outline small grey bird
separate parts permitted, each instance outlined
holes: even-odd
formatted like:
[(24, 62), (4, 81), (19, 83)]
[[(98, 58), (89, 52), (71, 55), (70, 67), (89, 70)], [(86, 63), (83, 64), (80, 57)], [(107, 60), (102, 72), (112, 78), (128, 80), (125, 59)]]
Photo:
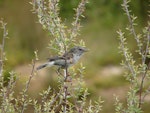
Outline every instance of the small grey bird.
[(44, 64), (39, 66), (38, 68), (37, 66), (37, 70), (39, 70), (46, 67), (50, 67), (55, 65), (58, 66), (58, 70), (61, 69), (68, 68), (68, 67), (73, 65), (74, 64), (80, 59), (83, 54), (84, 53), (88, 51), (86, 48), (78, 46), (76, 46), (74, 47), (67, 52), (63, 55), (61, 56), (57, 56), (50, 58), (48, 58), (48, 62)]

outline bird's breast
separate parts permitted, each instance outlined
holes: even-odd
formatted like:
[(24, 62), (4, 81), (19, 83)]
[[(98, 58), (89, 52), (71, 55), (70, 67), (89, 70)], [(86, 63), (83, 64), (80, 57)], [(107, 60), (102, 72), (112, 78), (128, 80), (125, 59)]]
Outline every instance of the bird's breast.
[(80, 58), (80, 56), (78, 55), (74, 55), (74, 58), (73, 59), (75, 64)]

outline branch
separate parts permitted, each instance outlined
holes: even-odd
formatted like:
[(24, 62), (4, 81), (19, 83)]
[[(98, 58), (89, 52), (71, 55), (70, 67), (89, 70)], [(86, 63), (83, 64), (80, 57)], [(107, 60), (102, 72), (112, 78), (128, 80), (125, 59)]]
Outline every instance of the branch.
[(130, 54), (130, 56), (129, 58), (128, 52), (128, 48), (125, 47), (125, 42), (126, 44), (125, 40), (126, 40), (124, 36), (124, 33), (120, 30), (116, 32), (119, 34), (120, 44), (120, 48), (122, 51), (124, 57), (127, 64), (127, 66), (134, 77), (135, 77), (136, 73), (132, 64), (130, 63), (131, 61), (130, 62), (131, 58), (130, 59), (131, 56)]
[[(32, 2), (32, 4), (34, 8), (33, 8), (38, 15), (39, 20), (40, 24), (44, 27), (43, 28), (48, 30), (55, 39), (54, 38), (55, 42), (56, 45), (52, 45), (52, 49), (53, 48), (54, 48), (53, 46), (57, 46), (60, 48), (58, 49), (61, 54), (63, 54), (65, 49), (65, 53), (67, 49), (67, 45), (65, 45), (66, 37), (67, 39), (66, 30), (65, 32), (66, 26), (62, 22), (60, 17), (59, 16), (59, 8), (58, 6), (59, 0), (49, 0), (49, 2), (46, 2), (46, 3), (50, 5), (46, 6), (45, 3), (45, 1), (44, 0), (40, 0), (38, 1), (36, 0)], [(36, 8), (34, 7), (37, 6)]]
[[(1, 27), (3, 31), (2, 42), (2, 44), (0, 46), (0, 53), (1, 51), (0, 58), (0, 76), (2, 83), (1, 84), (2, 88), (1, 92), (2, 91), (3, 102), (1, 103), (6, 103), (3, 101), (6, 101), (8, 93), (8, 86), (5, 90), (4, 83), (4, 78), (2, 77), (3, 73), (3, 65), (5, 64), (3, 64), (5, 57), (4, 47), (5, 45), (5, 40), (7, 37), (8, 33), (6, 29), (6, 27), (7, 23), (4, 23), (3, 20), (0, 20)], [(5, 112), (4, 107), (2, 104), (2, 112)]]
[(129, 7), (128, 3), (131, 1), (125, 0), (123, 0), (123, 4), (122, 5), (124, 9), (124, 11), (125, 11), (129, 21), (130, 27), (131, 27), (130, 30), (134, 37), (134, 38), (136, 41), (139, 48), (139, 53), (142, 57), (142, 63), (144, 64), (145, 63), (144, 60), (145, 59), (143, 53), (140, 40), (137, 35), (134, 27), (134, 22), (137, 17), (133, 16), (132, 17), (128, 8)]
[(32, 79), (34, 75), (35, 63), (37, 61), (33, 60), (32, 64), (32, 68), (30, 76), (26, 84), (25, 90), (24, 90), (22, 95), (24, 99), (23, 101), (22, 110), (21, 108), (21, 113), (25, 113), (24, 112), (26, 105), (25, 106), (27, 97), (26, 95), (27, 91), (28, 91), (31, 80)]
[(75, 37), (77, 36), (81, 26), (80, 25), (80, 17), (85, 17), (82, 15), (85, 10), (85, 4), (88, 3), (88, 0), (81, 0), (81, 1), (78, 6), (76, 10), (75, 8), (76, 15), (75, 13), (74, 21), (72, 23), (72, 28), (70, 36), (70, 40), (71, 40)]
[(4, 53), (5, 39), (7, 38), (8, 32), (6, 28), (7, 23), (5, 23), (1, 20), (0, 22), (2, 26), (3, 31), (2, 44), (0, 46), (1, 53), (0, 60), (0, 78), (2, 76), (3, 72), (3, 64), (5, 56), (4, 57), (5, 53)]
[[(150, 62), (148, 62), (148, 64), (146, 68), (145, 73), (143, 74), (140, 86), (139, 97), (139, 108), (141, 108), (142, 100), (142, 95), (144, 82), (145, 78), (147, 74), (147, 72), (150, 68)], [(148, 52), (150, 39), (150, 25), (148, 25), (147, 36), (147, 42), (145, 56), (145, 60), (146, 60)]]
[(64, 77), (63, 90), (63, 113), (66, 113), (67, 111), (67, 100), (68, 92), (68, 88), (67, 84), (66, 84), (69, 73), (68, 75), (68, 68), (66, 67), (64, 71)]
[[(73, 44), (73, 40), (70, 40), (77, 36), (80, 27), (79, 26), (80, 17), (84, 11), (85, 7), (85, 5), (87, 2), (87, 0), (81, 0), (81, 2), (79, 4), (77, 9), (76, 10), (76, 15), (72, 24), (73, 26), (72, 30), (67, 29), (67, 28), (63, 22), (62, 22), (60, 17), (59, 16), (59, 0), (50, 0), (47, 2), (46, 0), (35, 0), (32, 2), (33, 8), (38, 15), (39, 21), (43, 28), (48, 30), (54, 38), (54, 40), (51, 40), (51, 41), (50, 45), (51, 49), (57, 50), (58, 54), (62, 54), (61, 55), (66, 53), (71, 44)], [(61, 89), (60, 87), (62, 98), (60, 98), (60, 102), (59, 106), (61, 106), (64, 113), (68, 112), (67, 111), (68, 102), (67, 104), (68, 99), (67, 97), (69, 93), (68, 88), (69, 87), (67, 83), (68, 83), (68, 78), (69, 74), (67, 64), (67, 58), (65, 58), (65, 63), (66, 65), (64, 70), (63, 79), (61, 82)], [(69, 31), (70, 30), (70, 32), (65, 32), (68, 31)], [(58, 97), (57, 96), (56, 101)], [(54, 104), (53, 102), (52, 104)], [(47, 4), (48, 3), (48, 6)]]

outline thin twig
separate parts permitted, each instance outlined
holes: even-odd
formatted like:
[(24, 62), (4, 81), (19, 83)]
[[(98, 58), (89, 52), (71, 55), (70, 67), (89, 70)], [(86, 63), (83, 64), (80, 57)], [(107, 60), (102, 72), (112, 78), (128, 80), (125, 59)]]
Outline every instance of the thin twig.
[(62, 99), (61, 101), (60, 99), (59, 105), (58, 103), (54, 109), (55, 113), (61, 112), (60, 111), (59, 107), (63, 104), (63, 103)]
[(146, 91), (145, 94), (143, 96), (142, 100), (143, 102), (145, 98), (149, 93), (150, 95), (150, 85), (147, 89), (147, 93)]
[(30, 83), (32, 78), (33, 78), (34, 75), (35, 63), (37, 61), (33, 60), (32, 64), (32, 68), (30, 76), (26, 84), (25, 90), (23, 91), (23, 95), (24, 99), (21, 111), (21, 113), (24, 113), (25, 107), (25, 103), (27, 98), (26, 94), (29, 88)]
[[(3, 73), (3, 65), (5, 64), (3, 64), (5, 56), (4, 57), (4, 52), (5, 40), (8, 34), (6, 28), (6, 22), (5, 24), (2, 20), (0, 21), (3, 31), (2, 44), (0, 46), (1, 55), (0, 56), (0, 75), (2, 82), (3, 91), (2, 96), (3, 94), (3, 101), (7, 101), (6, 100), (7, 96), (7, 88), (5, 92), (5, 90), (4, 83), (3, 85), (4, 81), (4, 78), (2, 77)], [(4, 112), (5, 113), (6, 111), (5, 112), (4, 107), (2, 104), (2, 112)], [(4, 103), (6, 102), (2, 102)]]
[[(125, 57), (125, 62), (126, 60), (127, 66), (128, 66), (130, 71), (131, 71), (132, 75), (135, 76), (136, 74), (136, 73), (132, 65), (131, 66), (129, 59), (128, 61), (129, 58), (127, 54), (127, 49), (125, 47), (124, 42), (124, 38), (123, 40), (124, 36), (124, 35), (120, 29), (118, 32), (118, 33), (120, 36), (121, 49), (122, 49), (124, 57)], [(125, 52), (125, 50), (126, 50), (126, 51)]]
[(86, 4), (88, 0), (81, 0), (81, 1), (78, 6), (76, 10), (75, 9), (76, 13), (74, 19), (73, 23), (72, 21), (72, 27), (73, 25), (70, 36), (70, 40), (72, 40), (75, 36), (74, 37), (75, 33), (77, 35), (79, 30), (81, 26), (80, 25), (80, 18), (82, 15), (85, 9), (85, 4)]
[[(131, 15), (128, 8), (128, 1), (127, 0), (123, 0), (123, 6), (127, 15), (131, 28), (131, 30), (130, 28), (131, 32), (133, 35), (137, 43), (137, 45), (140, 45), (140, 41), (138, 37), (137, 36), (134, 26), (133, 19), (132, 21)], [(141, 46), (137, 46), (139, 47), (140, 54), (142, 57), (142, 62), (144, 59), (144, 55), (141, 53), (143, 53), (142, 48)]]
[(33, 78), (34, 75), (35, 63), (37, 61), (33, 60), (31, 73), (28, 81), (27, 82), (25, 90), (25, 94), (27, 92), (32, 78)]
[[(147, 66), (144, 74), (143, 74), (140, 86), (139, 97), (139, 108), (141, 108), (142, 100), (142, 95), (144, 82), (145, 78), (147, 74), (147, 72), (150, 68), (150, 61)], [(147, 58), (148, 50), (150, 39), (150, 27), (148, 27), (148, 29), (147, 33), (148, 31), (147, 36), (147, 42), (145, 54), (145, 60)]]
[(60, 94), (61, 93), (58, 93), (50, 104), (50, 107), (53, 106), (57, 99), (59, 98)]
[[(67, 112), (67, 95), (68, 95), (68, 87), (66, 83), (67, 82), (67, 78), (68, 78), (68, 69), (66, 65), (66, 68), (64, 69), (64, 83), (63, 83), (63, 102), (64, 104), (63, 104), (63, 113), (66, 113)], [(65, 59), (65, 63), (67, 63), (66, 59)], [(66, 64), (67, 65), (67, 64)]]
[(0, 58), (1, 56), (0, 61), (0, 78), (2, 76), (3, 72), (3, 63), (5, 56), (4, 57), (4, 52), (5, 40), (8, 34), (6, 28), (6, 23), (5, 23), (1, 20), (0, 22), (2, 26), (3, 32), (2, 43), (0, 48), (1, 50), (1, 54)]

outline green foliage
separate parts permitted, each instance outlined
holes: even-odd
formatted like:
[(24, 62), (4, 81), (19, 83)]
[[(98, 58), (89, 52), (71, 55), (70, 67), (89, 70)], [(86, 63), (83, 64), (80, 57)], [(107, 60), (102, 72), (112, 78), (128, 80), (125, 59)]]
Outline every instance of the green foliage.
[[(126, 78), (130, 83), (130, 90), (128, 91), (127, 100), (127, 106), (128, 107), (124, 108), (122, 103), (119, 102), (117, 98), (116, 99), (116, 105), (115, 103), (117, 113), (139, 113), (143, 112), (142, 110), (142, 106), (144, 102), (145, 94), (147, 95), (147, 89), (149, 89), (148, 87), (143, 84), (146, 84), (146, 80), (149, 75), (149, 62), (146, 63), (146, 60), (150, 59), (148, 57), (150, 53), (149, 54), (150, 29), (150, 24), (148, 20), (147, 25), (147, 26), (140, 31), (146, 31), (142, 33), (137, 33), (135, 29), (135, 28), (137, 25), (135, 21), (138, 18), (130, 13), (132, 13), (129, 7), (130, 0), (123, 0), (123, 2), (122, 6), (124, 11), (127, 16), (129, 21), (129, 25), (126, 28), (127, 32), (129, 32), (129, 34), (132, 34), (134, 39), (137, 46), (137, 49), (134, 51), (137, 52), (139, 55), (139, 59), (135, 59), (132, 52), (131, 52), (127, 46), (128, 46), (127, 39), (125, 36), (126, 33), (122, 32), (121, 30), (117, 31), (117, 32), (119, 36), (120, 43), (119, 48), (121, 51), (122, 55), (123, 55), (125, 60), (122, 63), (123, 66), (126, 70), (125, 76)], [(138, 61), (139, 60), (141, 61)]]
[[(61, 113), (72, 113), (76, 112), (91, 113), (99, 113), (101, 110), (101, 105), (103, 102), (100, 97), (99, 101), (94, 102), (90, 101), (89, 104), (86, 103), (88, 94), (89, 94), (87, 89), (83, 88), (84, 83), (83, 80), (83, 75), (85, 68), (81, 63), (78, 69), (73, 68), (69, 69), (67, 68), (63, 70), (65, 74), (58, 76), (58, 92), (54, 89), (52, 89), (49, 85), (49, 88), (41, 93), (40, 92), (41, 100), (33, 99), (32, 100), (28, 94), (29, 85), (31, 84), (31, 79), (36, 75), (35, 64), (37, 59), (38, 61), (37, 51), (33, 52), (35, 53), (35, 57), (31, 65), (31, 72), (29, 78), (26, 83), (25, 88), (22, 89), (22, 90), (16, 98), (14, 95), (14, 88), (16, 84), (15, 74), (13, 73), (9, 73), (8, 81), (7, 85), (4, 86), (4, 75), (3, 71), (4, 49), (4, 41), (3, 41), (1, 49), (2, 56), (1, 57), (1, 72), (0, 85), (1, 91), (0, 95), (1, 101), (1, 112), (16, 112), (23, 113), (27, 111), (30, 106), (34, 107), (34, 112), (39, 113), (37, 112), (52, 113), (58, 112)], [(54, 39), (50, 40), (49, 46), (50, 50), (54, 50), (55, 53), (60, 54), (64, 54), (71, 47), (76, 45), (85, 46), (85, 44), (83, 40), (82, 39), (78, 40), (75, 38), (79, 35), (80, 27), (81, 27), (80, 22), (80, 17), (84, 17), (83, 13), (85, 10), (85, 5), (87, 2), (87, 0), (82, 0), (80, 1), (78, 6), (75, 10), (75, 15), (73, 19), (72, 26), (71, 28), (65, 25), (59, 16), (59, 0), (52, 0), (46, 1), (40, 0), (36, 0), (31, 3), (33, 6), (33, 12), (37, 13), (38, 19), (44, 30), (48, 31), (53, 38)], [(5, 39), (7, 35), (6, 28), (6, 24), (2, 23), (4, 31), (4, 35), (3, 40)]]
[[(81, 63), (77, 69), (75, 68), (65, 69), (63, 76), (58, 76), (58, 84), (57, 90), (50, 86), (45, 90), (39, 93), (41, 99), (32, 99), (28, 94), (28, 90), (31, 83), (32, 78), (36, 75), (36, 71), (34, 69), (36, 60), (38, 60), (37, 51), (35, 51), (35, 57), (31, 65), (31, 72), (25, 86), (16, 97), (14, 88), (16, 85), (16, 79), (17, 81), (16, 73), (12, 72), (8, 72), (6, 68), (3, 64), (10, 61), (5, 62), (6, 59), (4, 49), (5, 39), (7, 36), (6, 23), (1, 21), (3, 32), (2, 43), (0, 47), (1, 52), (0, 63), (0, 107), (1, 105), (0, 112), (12, 113), (17, 112), (22, 113), (26, 112), (31, 107), (35, 113), (47, 112), (45, 113), (54, 113), (58, 112), (63, 113), (98, 113), (102, 110), (102, 106), (103, 102), (100, 97), (98, 101), (92, 101), (87, 99), (88, 95), (89, 95), (88, 90), (85, 86), (83, 79), (85, 71), (85, 68)], [(145, 64), (146, 60), (149, 56), (149, 44), (150, 32), (149, 34), (150, 23), (148, 22), (146, 26), (141, 33), (137, 33), (135, 28), (136, 26), (136, 16), (132, 15), (129, 9), (129, 1), (124, 0), (123, 7), (127, 16), (129, 20), (129, 24), (124, 31), (123, 33), (120, 29), (117, 33), (119, 34), (120, 45), (119, 47), (125, 59), (122, 63), (126, 70), (125, 76), (130, 84), (130, 88), (127, 94), (127, 100), (125, 105), (119, 101), (116, 96), (116, 100), (115, 107), (116, 113), (142, 113), (143, 109), (144, 98), (149, 94), (149, 83), (145, 81), (149, 80), (150, 74), (148, 64)], [(68, 49), (75, 45), (80, 45), (85, 46), (85, 42), (81, 39), (77, 37), (81, 28), (80, 22), (84, 12), (87, 0), (82, 0), (79, 3), (79, 0), (73, 1), (63, 0), (65, 1), (53, 0), (46, 1), (42, 0), (33, 0), (32, 4), (33, 6), (33, 11), (38, 15), (38, 19), (44, 30), (48, 32), (51, 37), (49, 43), (49, 50), (57, 54), (61, 54), (65, 53)], [(97, 0), (95, 1), (90, 0), (90, 4), (87, 5), (88, 14), (93, 14), (92, 19), (96, 17), (103, 17), (107, 20), (105, 24), (112, 25), (113, 17), (120, 13), (120, 1), (110, 1), (106, 0), (102, 1)], [(104, 82), (99, 83), (99, 80), (94, 86), (106, 88), (114, 86), (118, 86), (123, 83), (123, 84), (127, 83), (120, 77), (113, 77)], [(129, 48), (128, 45), (128, 38), (125, 38), (132, 35), (136, 42), (137, 48), (134, 54)], [(64, 18), (68, 16), (72, 17), (75, 10), (75, 14), (70, 26), (65, 24)], [(24, 39), (22, 44), (20, 44), (32, 49), (34, 45), (28, 46), (28, 40)], [(28, 57), (23, 54), (27, 53), (24, 51), (19, 57)], [(137, 52), (140, 58), (136, 59), (137, 58), (133, 55)], [(102, 12), (99, 10), (94, 10), (94, 7), (101, 8)], [(77, 8), (70, 11), (67, 9), (73, 8), (77, 6), (79, 4)], [(130, 3), (131, 7), (137, 4)], [(35, 44), (36, 39), (32, 40)], [(61, 14), (65, 11), (66, 13)], [(109, 14), (106, 12), (111, 12)], [(116, 22), (118, 20), (115, 18)], [(115, 83), (112, 82), (119, 81)], [(61, 15), (63, 18), (60, 18)], [(4, 1), (0, 2), (0, 4)], [(104, 7), (107, 5), (108, 7)]]
[[(9, 41), (8, 39), (5, 48), (6, 46), (7, 59), (8, 57), (9, 61), (7, 65), (12, 68), (19, 65), (29, 63), (32, 59), (34, 55), (33, 56), (33, 51), (37, 49), (40, 51), (39, 54), (40, 57), (46, 57), (50, 54), (52, 54), (51, 51), (46, 53), (45, 44), (49, 42), (49, 38), (45, 32), (41, 29), (40, 25), (36, 24), (35, 16), (30, 12), (31, 6), (32, 5), (28, 4), (26, 0), (21, 0), (23, 1), (17, 0), (12, 1), (8, 0), (1, 0), (0, 15), (0, 17), (4, 17), (7, 22), (9, 23), (8, 27), (11, 38)], [(93, 49), (99, 49), (98, 47), (94, 47), (93, 45), (97, 45), (102, 42), (104, 47), (98, 52), (97, 57), (99, 64), (106, 65), (109, 63), (118, 64), (118, 61), (119, 63), (121, 58), (117, 53), (117, 51), (115, 51), (117, 46), (117, 41), (112, 37), (116, 37), (115, 30), (119, 28), (117, 27), (123, 28), (126, 23), (127, 22), (125, 16), (122, 14), (123, 12), (120, 5), (122, 1), (120, 0), (110, 0), (112, 1), (104, 0), (89, 0), (89, 4), (86, 4), (86, 13), (84, 13), (85, 17), (85, 19), (81, 19), (82, 25), (83, 23), (85, 27), (81, 28), (81, 34), (79, 37), (86, 39), (86, 45)], [(72, 9), (74, 8), (78, 5), (79, 1), (80, 0), (60, 0), (60, 14), (59, 14), (62, 19), (63, 22), (70, 26), (69, 22), (72, 21), (72, 16), (74, 16), (74, 12), (76, 12)], [(131, 7), (136, 15), (140, 15), (137, 17), (141, 17), (141, 18), (139, 23), (141, 27), (141, 22), (146, 24), (146, 17), (142, 15), (147, 12), (142, 10), (142, 9), (146, 10), (148, 5), (148, 0), (142, 0), (136, 1), (136, 2), (132, 0), (131, 3)], [(107, 43), (112, 41), (113, 42), (112, 47), (109, 47), (109, 43)], [(142, 6), (144, 5), (144, 8), (141, 8), (141, 4), (140, 1), (143, 1)], [(91, 60), (95, 59), (95, 57), (90, 57), (89, 60)], [(130, 42), (131, 47), (134, 48), (135, 46)], [(110, 53), (114, 55), (112, 57), (108, 57)], [(103, 56), (99, 55), (104, 52)], [(105, 53), (107, 57), (106, 59), (105, 57)], [(12, 46), (14, 47), (10, 49), (9, 47), (13, 47)], [(107, 48), (107, 50), (102, 49)], [(96, 67), (97, 65), (92, 66)], [(117, 60), (118, 58), (119, 56), (119, 60)], [(110, 52), (113, 51), (115, 52)]]

